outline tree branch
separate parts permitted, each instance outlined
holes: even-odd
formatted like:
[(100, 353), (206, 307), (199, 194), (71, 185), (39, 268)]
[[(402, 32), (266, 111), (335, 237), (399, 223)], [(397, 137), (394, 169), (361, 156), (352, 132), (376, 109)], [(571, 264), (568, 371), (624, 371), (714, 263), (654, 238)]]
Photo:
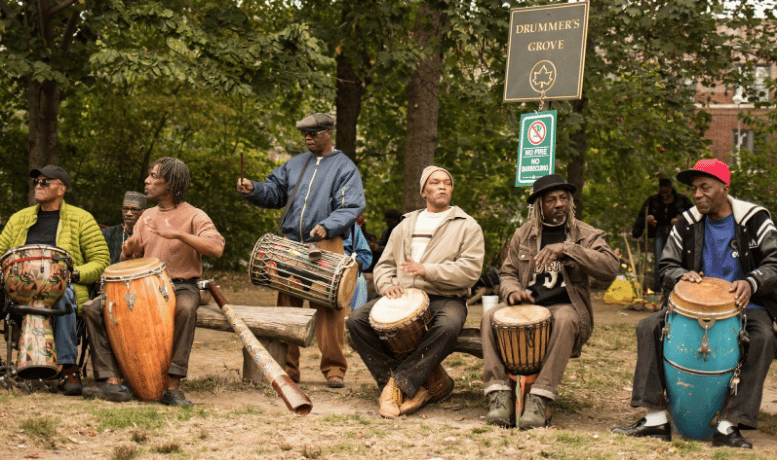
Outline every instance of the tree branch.
[(77, 1), (78, 0), (66, 0), (51, 8), (48, 13), (52, 16), (56, 15), (59, 12), (63, 10)]
[(60, 45), (60, 49), (66, 54), (72, 41), (77, 27), (78, 20), (80, 16), (80, 12), (77, 10), (73, 12), (63, 33), (62, 40)]

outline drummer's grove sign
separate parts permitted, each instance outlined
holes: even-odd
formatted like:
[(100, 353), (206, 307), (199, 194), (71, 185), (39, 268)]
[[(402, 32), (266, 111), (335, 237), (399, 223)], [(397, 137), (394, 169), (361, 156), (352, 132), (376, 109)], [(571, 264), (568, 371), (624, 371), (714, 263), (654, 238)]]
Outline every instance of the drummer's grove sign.
[(510, 34), (507, 61), (504, 101), (509, 102), (535, 101), (540, 99), (555, 100), (580, 99), (582, 94), (582, 86), (586, 39), (588, 26), (588, 2), (552, 5), (511, 10)]
[(529, 113), (521, 115), (520, 143), (518, 154), (517, 169), (515, 186), (531, 186), (537, 178), (554, 173), (555, 157), (556, 111), (551, 111)]

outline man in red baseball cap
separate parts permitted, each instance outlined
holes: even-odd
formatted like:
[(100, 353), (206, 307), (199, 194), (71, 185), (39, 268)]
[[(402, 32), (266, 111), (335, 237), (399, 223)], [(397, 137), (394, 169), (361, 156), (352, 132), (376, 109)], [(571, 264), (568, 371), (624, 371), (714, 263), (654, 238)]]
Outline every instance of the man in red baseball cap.
[[(777, 341), (772, 330), (772, 323), (777, 317), (777, 231), (768, 211), (763, 207), (730, 197), (730, 172), (728, 166), (718, 160), (706, 159), (698, 161), (694, 168), (680, 172), (676, 179), (691, 186), (695, 207), (683, 213), (671, 232), (660, 262), (661, 276), (664, 292), (671, 292), (679, 281), (700, 283), (703, 277), (715, 277), (730, 281), (737, 307), (743, 311), (746, 335), (750, 341), (742, 341), (743, 353), (738, 383), (732, 382), (731, 395), (721, 405), (725, 405), (713, 436), (713, 445), (752, 449), (752, 444), (741, 435), (740, 429), (753, 429), (757, 427), (764, 382), (777, 349)], [(646, 416), (630, 426), (616, 427), (613, 432), (638, 437), (654, 437), (665, 440), (671, 440), (671, 427), (665, 411), (668, 402), (664, 399), (666, 384), (662, 376), (663, 350), (661, 342), (666, 310), (662, 310), (640, 321), (636, 330), (638, 347), (631, 406), (647, 408)]]

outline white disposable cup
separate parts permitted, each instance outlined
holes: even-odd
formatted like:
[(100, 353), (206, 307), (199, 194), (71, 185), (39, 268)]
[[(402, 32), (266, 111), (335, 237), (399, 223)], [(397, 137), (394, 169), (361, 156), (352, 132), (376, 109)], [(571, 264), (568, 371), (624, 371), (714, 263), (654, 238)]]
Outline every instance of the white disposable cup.
[(490, 309), (494, 307), (498, 304), (498, 296), (494, 295), (488, 295), (482, 297), (482, 301), (483, 311), (484, 314)]

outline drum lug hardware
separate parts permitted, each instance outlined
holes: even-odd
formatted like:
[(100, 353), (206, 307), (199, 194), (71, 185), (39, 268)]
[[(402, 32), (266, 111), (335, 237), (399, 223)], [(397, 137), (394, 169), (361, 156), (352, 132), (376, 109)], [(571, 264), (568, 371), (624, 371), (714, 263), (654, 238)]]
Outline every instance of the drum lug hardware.
[(730, 382), (730, 389), (731, 387), (730, 393), (731, 395), (736, 396), (738, 391), (738, 385), (740, 382), (739, 376), (741, 367), (741, 363), (739, 363), (736, 367), (733, 374), (732, 378)]
[(161, 284), (158, 289), (164, 298), (166, 302), (167, 301), (169, 300), (169, 296), (167, 288), (165, 284)]
[(135, 293), (130, 293), (129, 291), (124, 297), (130, 311), (134, 311), (134, 305), (137, 297)]
[(113, 308), (115, 304), (115, 302), (111, 301), (109, 301), (107, 305), (108, 313), (109, 318), (112, 324), (116, 324), (118, 323), (115, 319), (113, 311)]
[(704, 361), (707, 361), (707, 357), (712, 351), (709, 345), (708, 333), (708, 329), (706, 326), (704, 329), (704, 337), (702, 338), (700, 347), (697, 351), (697, 353), (702, 354)]

